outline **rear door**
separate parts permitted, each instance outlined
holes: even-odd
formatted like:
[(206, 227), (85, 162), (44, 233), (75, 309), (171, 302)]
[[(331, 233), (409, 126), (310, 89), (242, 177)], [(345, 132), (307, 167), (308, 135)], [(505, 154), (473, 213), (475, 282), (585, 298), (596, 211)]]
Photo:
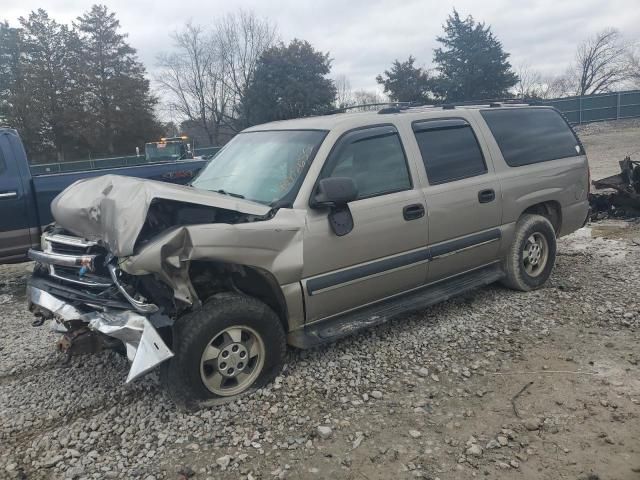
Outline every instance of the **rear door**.
[(425, 167), (428, 184), (424, 189), (429, 221), (429, 243), (431, 259), (428, 277), (429, 282), (437, 281), (489, 263), (497, 259), (499, 250), (501, 211), (501, 192), (488, 151), (481, 146), (472, 123), (467, 118), (447, 118), (412, 122), (412, 128)]
[(30, 226), (26, 208), (26, 197), (28, 193), (23, 188), (17, 163), (9, 144), (6, 135), (0, 133), (0, 260), (4, 261), (21, 260), (31, 244)]
[(423, 285), (426, 279), (427, 243), (427, 223), (423, 195), (419, 184), (415, 179), (416, 165), (409, 162), (395, 126), (377, 126), (350, 131), (337, 140), (323, 167), (320, 177), (351, 177), (358, 187), (359, 197), (348, 204), (353, 220), (353, 231), (343, 236), (334, 235), (328, 220), (328, 209), (308, 210), (304, 242), (304, 285), (307, 321), (311, 322), (335, 315)]

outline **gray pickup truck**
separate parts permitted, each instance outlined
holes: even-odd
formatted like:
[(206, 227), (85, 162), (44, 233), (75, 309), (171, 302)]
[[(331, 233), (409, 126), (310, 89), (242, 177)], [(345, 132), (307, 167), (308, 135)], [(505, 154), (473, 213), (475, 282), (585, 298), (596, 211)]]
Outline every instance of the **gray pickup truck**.
[(124, 346), (131, 363), (128, 381), (161, 364), (161, 378), (175, 402), (189, 405), (217, 397), (230, 397), (265, 385), (282, 369), (287, 344), (304, 349), (325, 343), (411, 310), (420, 309), (466, 291), (498, 281), (511, 288), (526, 291), (543, 286), (553, 269), (557, 237), (571, 233), (585, 224), (588, 214), (589, 166), (580, 142), (562, 116), (552, 108), (494, 104), (462, 107), (385, 108), (378, 112), (348, 113), (271, 123), (250, 128), (235, 137), (188, 187), (113, 175), (83, 180), (63, 191), (51, 204), (56, 225), (44, 233), (40, 247), (29, 254), (38, 263), (28, 285), (29, 308), (40, 318), (52, 318), (54, 327), (65, 332), (58, 345), (70, 355)]

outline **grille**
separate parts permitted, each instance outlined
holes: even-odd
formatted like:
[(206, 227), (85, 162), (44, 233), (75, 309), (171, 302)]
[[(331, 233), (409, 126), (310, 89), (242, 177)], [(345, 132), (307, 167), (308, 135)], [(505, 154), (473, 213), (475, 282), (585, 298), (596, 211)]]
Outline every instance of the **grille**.
[(106, 288), (114, 285), (106, 269), (103, 264), (107, 252), (95, 242), (82, 239), (82, 238), (59, 234), (45, 234), (42, 239), (42, 248), (44, 252), (49, 253), (80, 256), (87, 255), (97, 255), (94, 264), (94, 272), (83, 270), (81, 265), (73, 266), (48, 265), (49, 275), (63, 282), (95, 288)]

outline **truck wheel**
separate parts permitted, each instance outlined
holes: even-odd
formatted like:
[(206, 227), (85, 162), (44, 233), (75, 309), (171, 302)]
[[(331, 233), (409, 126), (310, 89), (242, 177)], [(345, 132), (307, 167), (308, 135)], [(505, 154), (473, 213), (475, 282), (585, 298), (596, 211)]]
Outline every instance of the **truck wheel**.
[(222, 397), (231, 397), (264, 386), (281, 371), (286, 351), (286, 339), (281, 322), (273, 310), (255, 298), (235, 293), (220, 293), (208, 300), (200, 309), (180, 317), (174, 326), (173, 351), (175, 356), (163, 364), (161, 379), (171, 398), (180, 406), (190, 407), (196, 405), (199, 401)]
[(525, 214), (517, 221), (514, 239), (504, 260), (504, 267), (506, 275), (502, 282), (506, 286), (515, 290), (528, 291), (541, 287), (548, 279), (554, 266), (556, 254), (556, 237), (554, 229), (549, 220), (543, 216), (531, 214)]

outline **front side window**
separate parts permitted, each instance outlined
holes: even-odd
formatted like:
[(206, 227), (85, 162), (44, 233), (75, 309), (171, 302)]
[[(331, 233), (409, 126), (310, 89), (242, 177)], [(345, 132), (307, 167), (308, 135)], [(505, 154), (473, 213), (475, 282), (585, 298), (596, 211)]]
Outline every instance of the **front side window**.
[(459, 180), (487, 173), (487, 168), (479, 144), (471, 127), (464, 119), (446, 119), (414, 123), (413, 128), (425, 167), (429, 183), (433, 185)]
[(482, 110), (481, 114), (491, 131), (502, 153), (504, 159), (509, 166), (514, 167), (558, 159), (581, 155), (582, 151), (578, 140), (567, 123), (556, 110), (549, 108), (513, 108), (508, 108), (492, 110)]
[(277, 204), (291, 204), (300, 187), (305, 173), (313, 159), (318, 148), (326, 135), (326, 131), (306, 130), (281, 130), (248, 132), (239, 134), (212, 159), (191, 184), (195, 187), (243, 198), (269, 205)]
[(391, 127), (373, 128), (371, 132), (360, 131), (347, 134), (341, 141), (328, 161), (328, 172), (323, 177), (347, 177), (353, 179), (358, 189), (358, 199), (366, 198), (411, 189), (411, 182), (405, 155), (397, 131)]

